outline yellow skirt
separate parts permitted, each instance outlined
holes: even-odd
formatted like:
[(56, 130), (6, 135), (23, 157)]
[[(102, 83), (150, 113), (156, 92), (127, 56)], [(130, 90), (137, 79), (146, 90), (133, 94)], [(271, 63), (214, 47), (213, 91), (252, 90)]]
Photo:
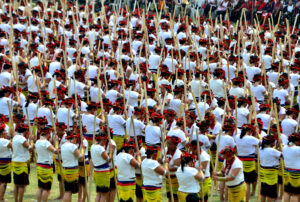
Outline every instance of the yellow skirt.
[(117, 146), (117, 151), (119, 151), (122, 147), (123, 143), (124, 145), (125, 136), (125, 134), (123, 137), (119, 136), (113, 136), (113, 140), (114, 140)]
[(178, 201), (181, 202), (186, 201), (186, 197), (190, 194), (189, 193), (185, 193), (185, 192), (178, 191), (177, 193), (178, 195)]
[(278, 180), (278, 169), (276, 168), (268, 168), (260, 167), (260, 172), (261, 182), (264, 183), (268, 184), (269, 185), (273, 185), (277, 184)]
[(94, 181), (96, 186), (100, 188), (108, 188), (109, 190), (110, 184), (110, 172), (109, 170), (105, 171), (95, 171), (94, 169)]
[(53, 166), (51, 166), (43, 164), (37, 164), (36, 170), (37, 168), (37, 173), (38, 181), (39, 179), (42, 183), (46, 183), (51, 182), (52, 184), (53, 178)]
[(256, 170), (256, 163), (254, 158), (252, 159), (253, 158), (240, 157), (238, 158), (242, 161), (243, 165), (243, 172), (249, 173), (255, 170)]
[(233, 187), (232, 188), (228, 187), (228, 200), (231, 202), (243, 202), (245, 201), (246, 191), (246, 185), (244, 182), (243, 184)]
[(78, 167), (73, 167), (75, 168), (63, 168), (62, 171), (62, 175), (64, 176), (62, 176), (65, 182), (72, 183), (70, 182), (78, 181), (79, 175), (79, 171)]
[(8, 164), (0, 164), (0, 176), (5, 176), (11, 173), (11, 166), (12, 168), (11, 163), (6, 163)]
[(28, 163), (26, 162), (12, 162), (13, 173), (17, 174), (18, 175), (22, 174), (23, 173), (27, 174), (27, 176), (29, 172), (28, 171)]
[(85, 168), (84, 166), (79, 164), (79, 176), (82, 177), (86, 177), (86, 173), (85, 175), (86, 172), (88, 177), (90, 170), (90, 166), (88, 162), (86, 162), (85, 164)]
[(136, 183), (135, 181), (131, 181), (125, 182), (118, 181), (117, 184), (118, 191), (119, 195), (119, 199), (125, 201), (131, 200), (134, 201), (135, 194), (136, 188)]
[[(210, 197), (209, 196), (210, 191), (211, 187), (211, 184), (212, 182), (210, 177), (206, 178), (205, 179), (203, 182), (203, 184), (204, 198)], [(202, 195), (202, 191), (200, 188), (199, 196), (201, 199)], [(200, 186), (201, 188), (201, 182), (199, 182)]]
[(142, 187), (143, 197), (144, 202), (161, 202), (162, 200), (162, 192), (161, 187), (144, 186)]
[(297, 189), (297, 190), (299, 189), (300, 191), (300, 169), (293, 169), (285, 168), (284, 177), (284, 185), (289, 185), (293, 188)]
[[(171, 175), (170, 178), (172, 186), (173, 195), (176, 195), (179, 187), (178, 181), (176, 175)], [(166, 179), (166, 192), (170, 194), (169, 191), (170, 193), (170, 186), (168, 176)]]

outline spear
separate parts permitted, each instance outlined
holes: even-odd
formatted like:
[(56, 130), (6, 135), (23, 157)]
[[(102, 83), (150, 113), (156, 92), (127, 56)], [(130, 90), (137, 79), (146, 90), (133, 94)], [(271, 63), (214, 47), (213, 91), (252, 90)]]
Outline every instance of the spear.
[[(198, 163), (199, 165), (198, 170), (201, 171), (201, 159), (200, 150), (199, 139), (199, 135), (198, 137), (199, 133), (199, 129), (197, 127), (196, 132), (197, 147)], [(204, 202), (204, 194), (203, 183), (203, 179), (200, 183), (201, 192), (201, 196), (202, 202)], [(205, 178), (204, 174), (203, 177), (204, 178)]]

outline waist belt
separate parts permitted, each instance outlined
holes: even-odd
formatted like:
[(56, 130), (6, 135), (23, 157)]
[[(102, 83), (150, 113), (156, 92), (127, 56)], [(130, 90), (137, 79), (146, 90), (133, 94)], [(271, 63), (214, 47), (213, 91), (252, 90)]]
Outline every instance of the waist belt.
[(98, 169), (102, 169), (109, 168), (109, 164), (108, 163), (104, 163), (104, 164), (98, 166), (94, 166), (94, 168)]
[(237, 185), (230, 186), (226, 186), (229, 188), (233, 188), (241, 185), (245, 182), (243, 181)]

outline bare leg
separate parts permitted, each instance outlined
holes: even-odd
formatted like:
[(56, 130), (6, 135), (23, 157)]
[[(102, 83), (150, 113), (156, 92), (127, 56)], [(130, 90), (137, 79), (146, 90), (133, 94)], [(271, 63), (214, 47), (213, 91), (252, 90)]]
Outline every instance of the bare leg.
[(261, 201), (261, 202), (265, 202), (266, 198), (266, 196), (262, 195), (260, 195)]
[(99, 202), (106, 202), (106, 201), (109, 196), (109, 192), (107, 193), (100, 193), (100, 198)]
[(83, 188), (81, 184), (79, 184), (78, 197), (78, 202), (82, 202), (82, 194)]
[(4, 197), (6, 189), (6, 183), (1, 183), (0, 186), (0, 201), (4, 201)]
[(21, 202), (23, 201), (24, 194), (25, 190), (25, 186), (19, 186), (18, 191), (18, 199), (19, 197), (18, 201)]
[(14, 198), (15, 202), (18, 202), (18, 189), (19, 189), (18, 185), (14, 185)]
[(59, 199), (63, 199), (64, 195), (64, 190), (63, 185), (61, 179), (59, 182), (59, 188), (60, 194)]
[(63, 200), (61, 201), (66, 202), (71, 202), (72, 193), (70, 192), (65, 192), (64, 195)]
[(288, 193), (284, 193), (284, 202), (288, 202), (290, 199), (290, 195)]
[(246, 191), (246, 202), (249, 202), (250, 197), (250, 193), (251, 185), (250, 187), (251, 184), (250, 183), (246, 183), (247, 188)]
[(257, 182), (253, 182), (255, 183), (252, 183), (252, 189), (251, 196), (255, 196), (256, 190), (256, 188)]
[(273, 202), (275, 200), (273, 198), (267, 197), (267, 202)]
[(42, 192), (43, 192), (41, 188), (38, 188), (36, 195), (37, 197), (37, 201), (40, 202), (41, 202), (42, 198)]
[(225, 186), (225, 182), (223, 182), (225, 187), (224, 189), (225, 197), (225, 201), (228, 201), (228, 189), (226, 185)]
[(108, 202), (114, 202), (115, 197), (116, 193), (116, 189), (111, 189), (109, 193), (107, 194), (108, 198)]
[(42, 200), (43, 202), (47, 202), (48, 198), (50, 194), (50, 190), (43, 190), (42, 195)]
[(224, 201), (224, 195), (225, 183), (224, 182), (220, 182), (219, 189), (220, 187), (220, 201)]
[(136, 202), (143, 202), (143, 198), (139, 197), (136, 197)]
[(299, 197), (300, 195), (298, 194), (296, 195), (292, 195), (290, 199), (291, 202), (299, 202)]

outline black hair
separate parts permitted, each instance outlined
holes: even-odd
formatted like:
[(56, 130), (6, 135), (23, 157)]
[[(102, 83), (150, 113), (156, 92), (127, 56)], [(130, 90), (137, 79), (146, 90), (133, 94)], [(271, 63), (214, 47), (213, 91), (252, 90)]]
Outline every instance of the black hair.
[(221, 107), (225, 105), (225, 100), (223, 99), (218, 99), (217, 102), (218, 106)]
[(248, 128), (244, 128), (241, 130), (240, 139), (241, 139), (245, 136), (248, 131), (250, 131), (250, 129)]
[(240, 107), (246, 103), (245, 100), (238, 100), (238, 104), (237, 102), (238, 107)]
[(300, 141), (300, 139), (297, 137), (293, 135), (290, 135), (288, 138), (288, 143), (295, 143), (299, 141)]
[(261, 146), (262, 151), (266, 146), (271, 144), (275, 142), (275, 139), (263, 139)]
[(152, 150), (148, 149), (146, 151), (147, 158), (150, 159), (153, 154), (157, 152), (157, 151)]
[(187, 164), (193, 160), (192, 158), (188, 157), (182, 157), (181, 162), (181, 168), (182, 172), (184, 172), (184, 168)]

